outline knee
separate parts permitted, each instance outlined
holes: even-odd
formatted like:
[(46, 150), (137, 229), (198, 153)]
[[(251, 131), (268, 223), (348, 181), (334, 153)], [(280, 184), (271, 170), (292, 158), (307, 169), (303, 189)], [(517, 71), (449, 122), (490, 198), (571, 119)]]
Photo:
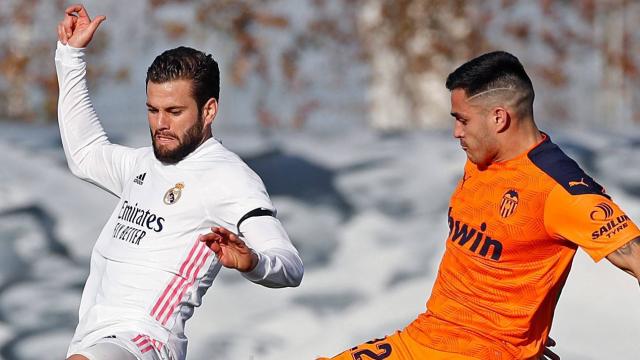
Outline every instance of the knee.
[(84, 356), (76, 354), (74, 354), (67, 358), (67, 360), (90, 360)]

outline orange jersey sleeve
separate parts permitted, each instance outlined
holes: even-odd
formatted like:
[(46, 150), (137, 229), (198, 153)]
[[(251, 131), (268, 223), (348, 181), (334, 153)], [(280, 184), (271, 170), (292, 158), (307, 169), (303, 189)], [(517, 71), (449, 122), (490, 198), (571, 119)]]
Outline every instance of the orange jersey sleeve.
[(640, 230), (624, 212), (611, 200), (605, 196), (597, 194), (588, 194), (572, 195), (563, 187), (558, 185), (550, 193), (545, 205), (544, 222), (548, 232), (553, 237), (570, 241), (581, 247), (597, 262), (621, 246), (632, 240), (640, 235)]

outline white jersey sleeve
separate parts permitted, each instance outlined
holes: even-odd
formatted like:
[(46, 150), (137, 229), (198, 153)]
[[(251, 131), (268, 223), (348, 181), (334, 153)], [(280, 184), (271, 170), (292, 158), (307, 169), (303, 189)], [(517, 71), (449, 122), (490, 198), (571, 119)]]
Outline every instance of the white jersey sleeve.
[[(243, 162), (235, 154), (227, 153), (229, 157), (225, 162), (226, 166), (212, 176), (206, 197), (207, 216), (212, 222), (220, 225), (241, 236), (248, 246), (256, 252), (259, 261), (256, 267), (251, 272), (243, 273), (244, 277), (256, 283), (269, 287), (294, 287), (300, 284), (303, 273), (303, 265), (298, 253), (292, 244), (279, 220), (275, 217), (276, 211), (260, 178)], [(252, 212), (257, 210), (274, 216), (251, 216)]]
[(250, 272), (242, 273), (245, 278), (267, 287), (294, 287), (299, 285), (303, 276), (304, 270), (302, 261), (279, 220), (272, 216), (257, 216), (246, 219), (241, 226), (242, 234), (248, 246), (258, 254), (258, 265)]
[(118, 196), (122, 193), (124, 181), (131, 176), (130, 172), (134, 167), (139, 151), (119, 145), (111, 144), (108, 140), (90, 100), (86, 79), (86, 64), (84, 60), (84, 49), (75, 48), (58, 42), (55, 57), (56, 68), (59, 86), (58, 117), (62, 143), (69, 167), (73, 174), (83, 179), (91, 182)]

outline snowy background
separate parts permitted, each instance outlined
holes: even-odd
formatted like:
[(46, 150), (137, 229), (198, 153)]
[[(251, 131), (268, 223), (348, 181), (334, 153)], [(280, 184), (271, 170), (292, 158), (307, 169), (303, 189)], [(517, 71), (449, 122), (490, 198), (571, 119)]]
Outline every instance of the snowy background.
[[(223, 271), (187, 325), (189, 359), (312, 359), (316, 356), (331, 356), (351, 346), (401, 329), (423, 311), (435, 277), (447, 234), (446, 211), (451, 192), (462, 173), (465, 156), (447, 128), (447, 109), (432, 116), (443, 118), (444, 127), (407, 131), (381, 131), (369, 125), (371, 116), (361, 104), (377, 96), (360, 81), (369, 70), (358, 67), (347, 73), (337, 90), (323, 92), (321, 87), (312, 88), (311, 95), (327, 105), (315, 112), (303, 129), (260, 127), (246, 105), (255, 99), (258, 85), (223, 86), (220, 113), (214, 125), (214, 134), (229, 148), (242, 156), (262, 177), (279, 212), (279, 216), (302, 255), (306, 270), (302, 286), (292, 289), (270, 290), (250, 283), (232, 271)], [(72, 176), (66, 166), (56, 124), (0, 122), (0, 195), (0, 331), (0, 358), (5, 359), (62, 359), (75, 326), (82, 287), (88, 272), (88, 257), (96, 237), (116, 203), (116, 198)], [(605, 261), (595, 264), (580, 250), (558, 305), (551, 334), (563, 359), (637, 359), (640, 349), (636, 334), (640, 333), (640, 295), (637, 282)], [(128, 19), (145, 14), (144, 2), (131, 2), (125, 13), (112, 2), (89, 2), (90, 14), (106, 13), (109, 18), (101, 31), (108, 28), (113, 39), (108, 52), (88, 60), (130, 65), (132, 81), (124, 83), (108, 82), (93, 92), (94, 103), (113, 142), (134, 146), (148, 146), (144, 101), (144, 72), (157, 53), (174, 43), (154, 38), (153, 28)], [(560, 125), (550, 122), (542, 104), (553, 95), (542, 96), (535, 110), (544, 130), (600, 182), (633, 219), (640, 219), (640, 157), (640, 130), (626, 122), (598, 126), (583, 89), (564, 94), (581, 115), (589, 120)], [(276, 110), (296, 102), (276, 84), (274, 93), (265, 98)], [(220, 53), (220, 62), (229, 61), (230, 41), (212, 36), (205, 44)], [(328, 67), (326, 53), (307, 58), (304, 67)], [(598, 71), (578, 71), (598, 64), (597, 59), (583, 62), (575, 69), (576, 77)], [(433, 88), (436, 99), (448, 99), (444, 86)], [(304, 19), (304, 6), (287, 8)], [(589, 76), (581, 76), (585, 86), (598, 83)], [(332, 83), (337, 79), (318, 75), (318, 81)], [(521, 50), (516, 43), (506, 49)], [(543, 82), (533, 75), (534, 84)], [(190, 40), (197, 46), (203, 40)]]

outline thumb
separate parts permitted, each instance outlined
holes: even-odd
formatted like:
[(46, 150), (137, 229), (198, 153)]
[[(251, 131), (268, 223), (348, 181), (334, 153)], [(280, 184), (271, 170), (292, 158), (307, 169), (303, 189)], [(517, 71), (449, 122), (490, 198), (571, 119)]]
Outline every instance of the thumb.
[(106, 16), (98, 16), (92, 20), (88, 27), (91, 33), (94, 33), (98, 27), (102, 22), (106, 20)]

